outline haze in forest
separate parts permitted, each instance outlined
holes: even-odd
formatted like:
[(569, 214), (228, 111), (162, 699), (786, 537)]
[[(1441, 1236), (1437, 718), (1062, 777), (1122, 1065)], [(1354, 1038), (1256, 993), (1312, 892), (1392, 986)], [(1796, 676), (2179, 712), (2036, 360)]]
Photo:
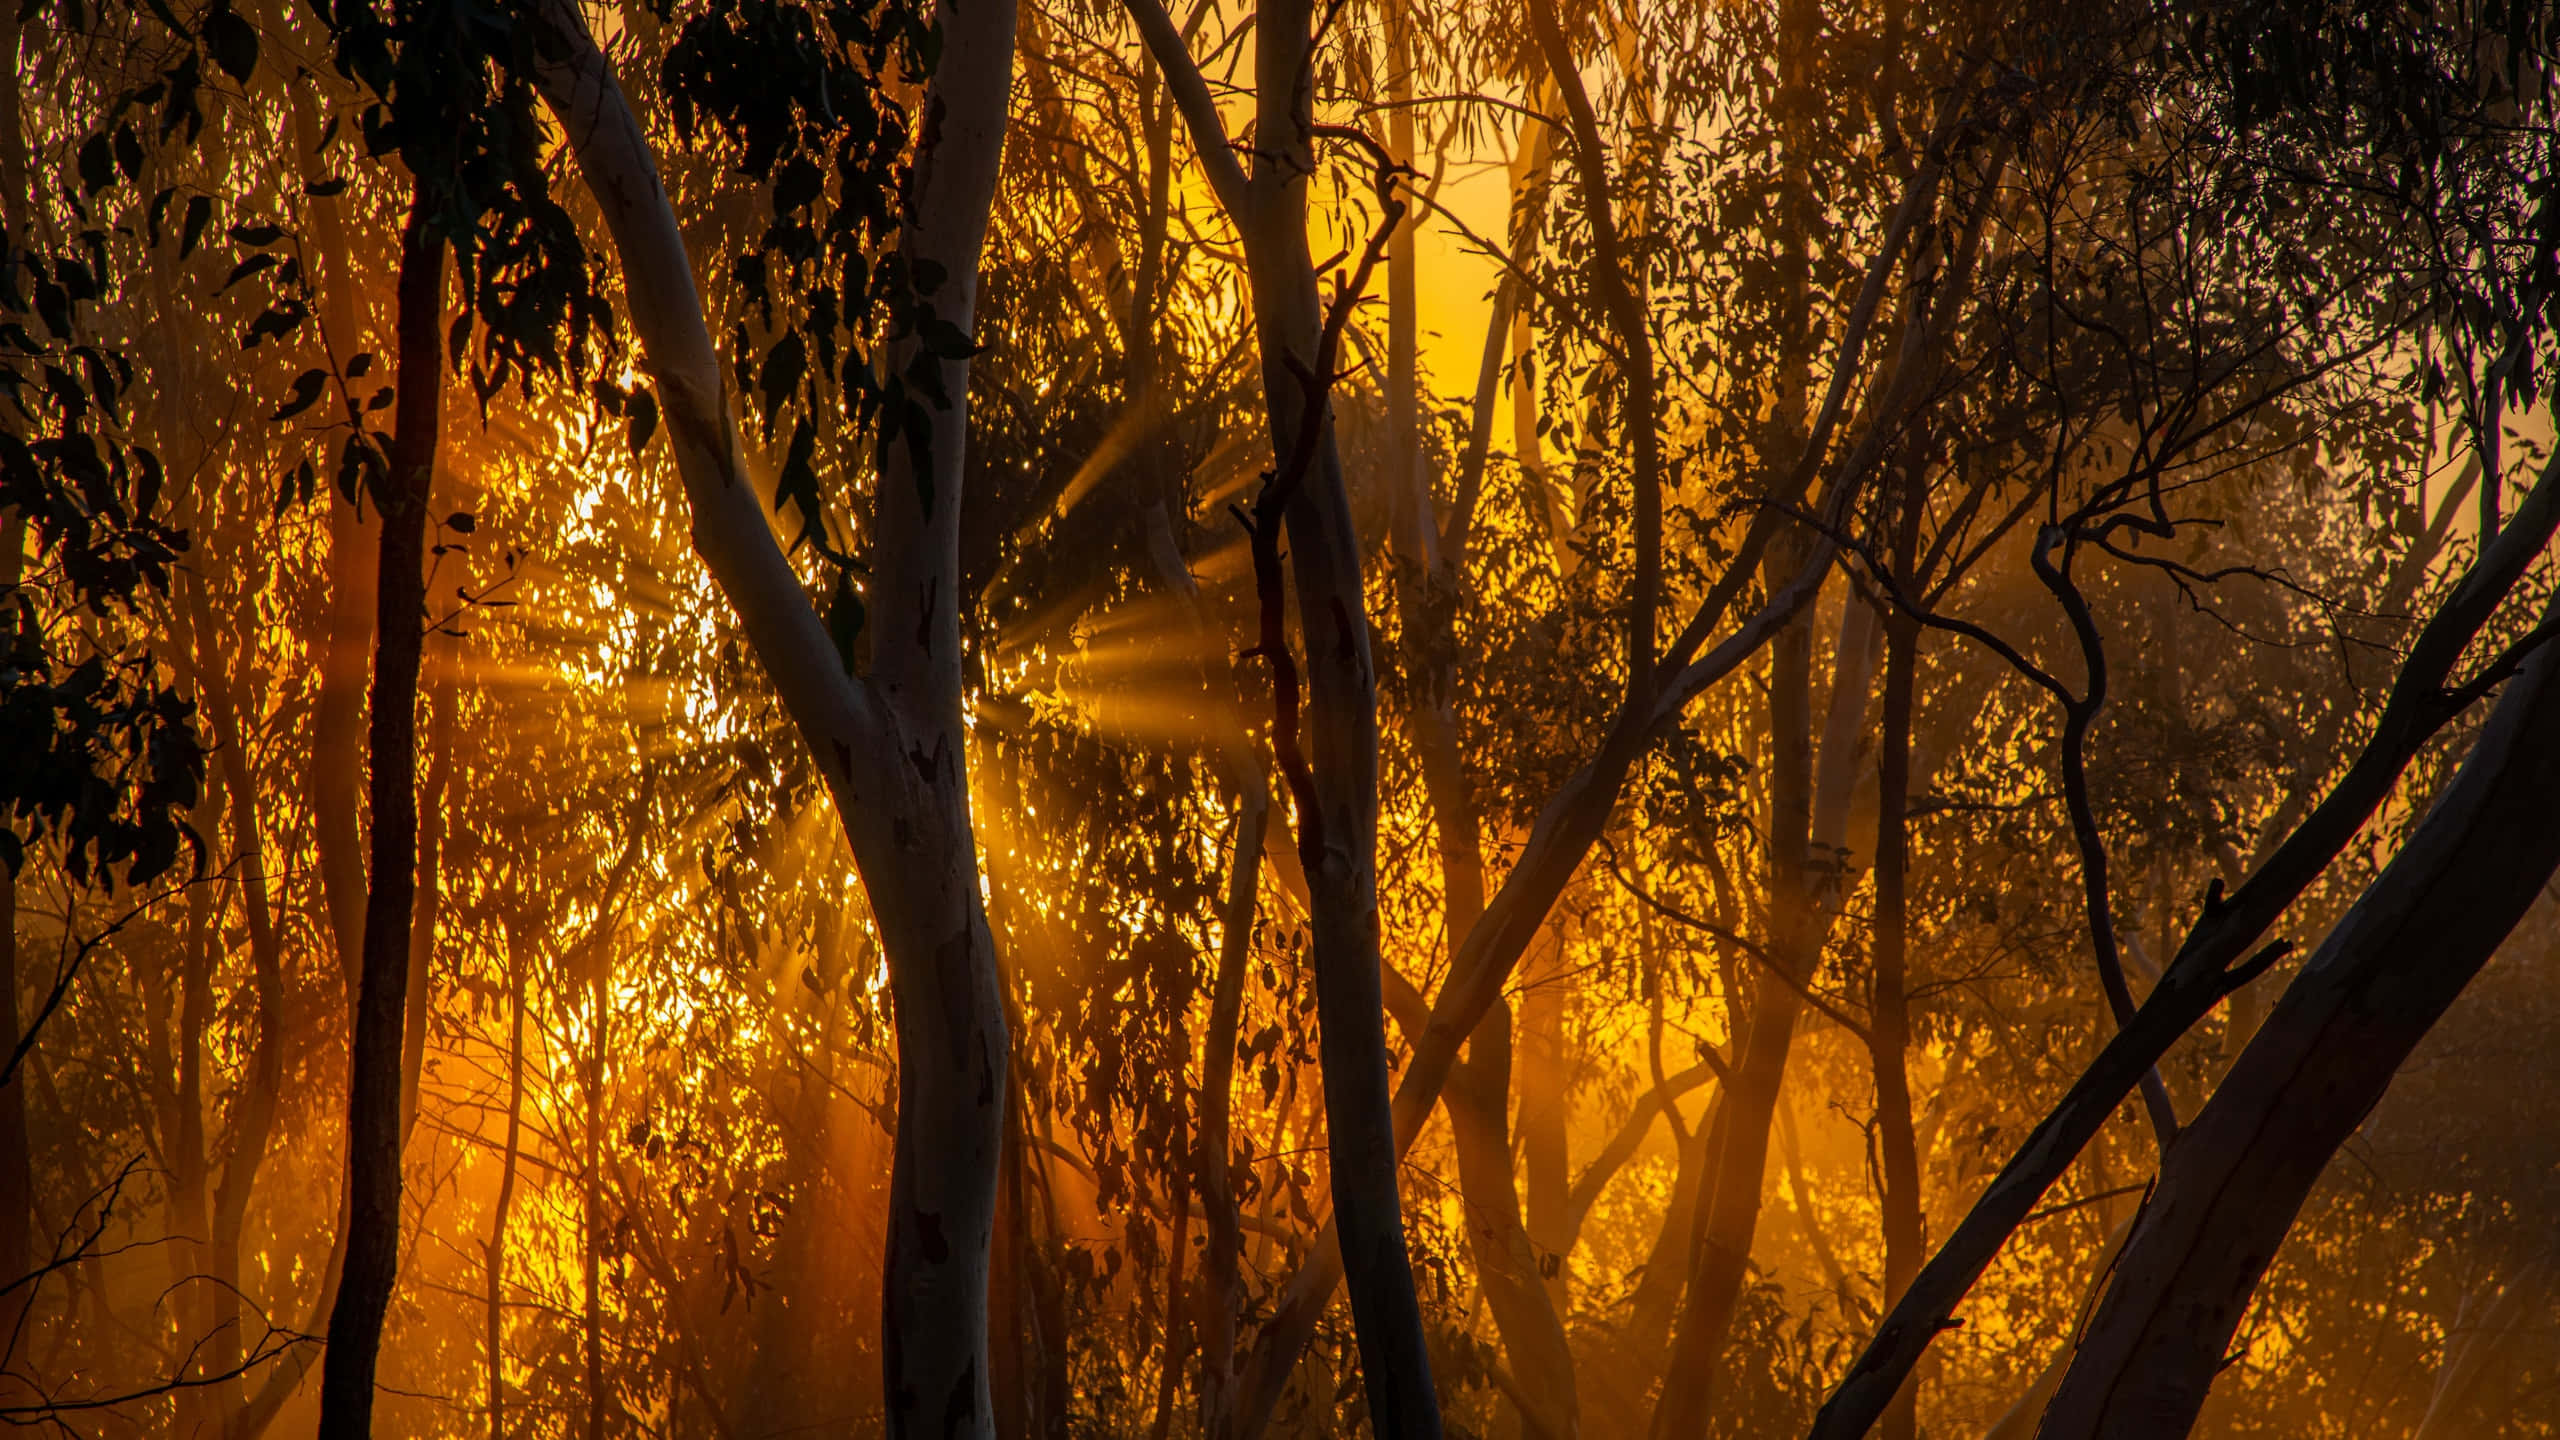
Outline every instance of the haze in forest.
[(23, 0), (0, 12), (0, 1418), (61, 1436), (1567, 1440), (2096, 1440), (2560, 1434), (2560, 474), (2549, 381), (2560, 354), (2560, 16), (2548, 2), (1738, 0), (1279, 0)]

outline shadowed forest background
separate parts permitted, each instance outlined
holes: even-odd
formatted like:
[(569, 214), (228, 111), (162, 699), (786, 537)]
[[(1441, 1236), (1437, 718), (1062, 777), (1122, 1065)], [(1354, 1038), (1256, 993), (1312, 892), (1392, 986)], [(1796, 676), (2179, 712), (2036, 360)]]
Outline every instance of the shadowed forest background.
[(0, 165), (0, 1422), (73, 1436), (1082, 1437), (2450, 1437), (2560, 1434), (2560, 560), (2550, 378), (2560, 345), (2559, 13), (2531, 0), (2086, 0), (1330, 0), (10, 0)]

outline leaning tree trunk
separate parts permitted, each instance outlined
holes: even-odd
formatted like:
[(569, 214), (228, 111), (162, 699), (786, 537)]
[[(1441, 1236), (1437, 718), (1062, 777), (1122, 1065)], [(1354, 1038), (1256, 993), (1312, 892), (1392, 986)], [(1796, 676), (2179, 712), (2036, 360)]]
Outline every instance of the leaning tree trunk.
[[(2560, 702), (2560, 647), (2543, 644), (2509, 683), (2455, 779), (2403, 848), (2304, 966), (2215, 1095), (2175, 1145), (2112, 1283), (2037, 1433), (2044, 1440), (2181, 1436), (2192, 1426), (2261, 1276), (2321, 1172), (2387, 1089), (2398, 1068), (2500, 946), (2560, 865)], [(2556, 605), (2543, 625), (2560, 624)]]
[(2118, 1031), (2036, 1126), (1929, 1260), (1817, 1415), (1811, 1440), (1853, 1440), (1867, 1433), (1978, 1278), (2038, 1202), (2159, 1059), (2224, 997), (2271, 966), (2289, 946), (2282, 943), (2247, 953), (2366, 824), (2419, 751), (2477, 698), (2477, 691), (2454, 684), (2453, 669), (2560, 527), (2560, 459), (2552, 461), (2509, 521), (2420, 628), (2357, 757), (2257, 871), (2227, 897), (2218, 882), (2209, 888), (2202, 911), (2131, 1024)]
[(423, 556), (428, 494), (438, 442), (444, 242), (422, 194), (414, 199), (404, 233), (398, 292), (398, 386), (394, 441), (375, 501), (381, 517), (375, 660), (368, 733), (372, 822), (362, 964), (350, 1061), (345, 1269), (331, 1312), (324, 1360), (319, 1433), (325, 1440), (363, 1440), (370, 1435), (375, 1373), (384, 1318), (397, 1275), (401, 1184), (401, 1069), (417, 838), (416, 706), (425, 610)]
[[(553, 0), (541, 11), (551, 29), (536, 77), (598, 202), (623, 267), (627, 300), (692, 511), (694, 546), (732, 607), (830, 792), (865, 886), (888, 967), (898, 1045), (898, 1101), (883, 1298), (883, 1357), (888, 1433), (991, 1438), (994, 1426), (987, 1305), (1009, 1056), (1001, 983), (979, 886), (962, 713), (959, 534), (967, 425), (968, 362), (935, 358), (946, 406), (929, 413), (929, 474), (908, 471), (909, 447), (891, 446), (877, 494), (870, 600), (873, 669), (852, 675), (779, 545), (741, 458), (724, 380), (679, 228), (642, 129), (575, 7)], [(1004, 0), (943, 0), (935, 15), (944, 41), (922, 108), (931, 121), (917, 156), (901, 247), (913, 268), (929, 262), (947, 277), (932, 297), (938, 316), (967, 333), (973, 328), (978, 267), (1007, 120), (1016, 9)], [(904, 343), (888, 359), (900, 371), (915, 357)]]

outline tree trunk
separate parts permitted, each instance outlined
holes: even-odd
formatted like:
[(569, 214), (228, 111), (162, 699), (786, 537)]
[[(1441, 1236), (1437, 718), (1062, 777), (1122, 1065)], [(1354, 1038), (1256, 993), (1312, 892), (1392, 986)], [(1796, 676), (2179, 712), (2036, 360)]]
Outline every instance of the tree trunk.
[[(310, 781), (315, 847), (330, 931), (351, 1006), (360, 986), (367, 893), (362, 813), (365, 796), (365, 692), (375, 635), (381, 516), (379, 504), (368, 510), (365, 497), (340, 497), (333, 492), (328, 503), (330, 595), (325, 628), (312, 647), (320, 654), (320, 688), (313, 719)], [(340, 370), (364, 347), (363, 324), (355, 304), (356, 287), (341, 195), (326, 195), (310, 201), (323, 338)], [(323, 128), (316, 111), (323, 95), (317, 83), (291, 87), (296, 158), (305, 186), (317, 186), (330, 175), (319, 149)]]
[(605, 1070), (610, 1037), (610, 1005), (611, 937), (600, 933), (600, 941), (586, 957), (590, 972), (588, 988), (588, 1052), (583, 1079), (581, 1157), (579, 1176), (581, 1207), (582, 1352), (586, 1407), (585, 1440), (604, 1440), (608, 1400), (604, 1378), (601, 1281), (603, 1234), (602, 1180)]
[[(0, 1400), (16, 1403), (20, 1398), (12, 1375), (36, 1287), (15, 1284), (34, 1269), (35, 1194), (28, 1124), (28, 1082), (23, 1074), (0, 1075), (0, 1287), (13, 1287), (0, 1294)], [(0, 80), (0, 218), (8, 232), (0, 262), (15, 269), (16, 247), (24, 241), (29, 198), (21, 110), (23, 21), (16, 6), (0, 14), (0, 53), (10, 62)], [(19, 1007), (16, 870), (0, 864), (0, 1056), (15, 1056), (23, 1034)], [(14, 509), (0, 509), (0, 595), (15, 590), (24, 565), (25, 522)]]
[[(1874, 862), (1874, 904), (1869, 1051), (1876, 1094), (1881, 1216), (1885, 1253), (1883, 1306), (1888, 1309), (1904, 1294), (1925, 1258), (1924, 1213), (1907, 1062), (1910, 1043), (1907, 952), (1909, 850), (1907, 821), (1918, 624), (1898, 613), (1885, 619), (1882, 738), (1878, 764), (1878, 826)], [(1885, 1440), (1912, 1440), (1916, 1434), (1918, 1382), (1905, 1382), (1883, 1418)], [(1916, 514), (1915, 495), (1904, 502)]]
[(489, 1440), (506, 1440), (503, 1302), (508, 1235), (518, 1171), (522, 1128), (524, 1011), (527, 959), (511, 925), (508, 929), (508, 969), (509, 1037), (507, 1053), (508, 1101), (500, 1183), (492, 1211), (490, 1234), (484, 1248), (486, 1271), (484, 1334)]
[(1375, 866), (1379, 771), (1376, 688), (1359, 548), (1334, 429), (1326, 408), (1331, 382), (1320, 336), (1325, 317), (1305, 227), (1307, 183), (1314, 171), (1312, 10), (1307, 0), (1288, 0), (1260, 11), (1256, 36), (1257, 147), (1241, 203), (1228, 207), (1245, 236), (1274, 474), (1299, 476), (1284, 509), (1306, 670), (1313, 812), (1298, 815), (1300, 861), (1307, 872), (1331, 1194), (1372, 1424), (1380, 1440), (1437, 1440), (1441, 1422), (1402, 1220), (1385, 1024)]
[[(959, 542), (967, 423), (968, 362), (934, 359), (949, 405), (928, 415), (930, 475), (908, 471), (909, 447), (892, 446), (877, 493), (869, 675), (850, 675), (776, 540), (739, 453), (723, 378), (681, 236), (642, 130), (575, 8), (555, 0), (542, 8), (556, 43), (536, 77), (567, 135), (621, 258), (632, 316), (693, 514), (693, 539), (827, 783), (864, 883), (887, 962), (899, 1050), (898, 1103), (883, 1289), (883, 1359), (888, 1433), (991, 1438), (993, 1421), (987, 1302), (1009, 1053), (1000, 979), (979, 886), (962, 723)], [(1005, 134), (1016, 9), (1000, 0), (943, 0), (936, 13), (944, 44), (922, 105), (929, 123), (910, 189), (902, 251), (948, 277), (931, 298), (939, 318), (972, 332), (979, 260)], [(888, 358), (901, 371), (915, 356), (905, 341)]]
[[(14, 1379), (18, 1346), (23, 1343), (36, 1286), (19, 1283), (33, 1271), (34, 1179), (27, 1119), (27, 1075), (33, 1067), (22, 1066), (0, 1083), (0, 1286), (12, 1287), (0, 1296), (0, 1398), (16, 1404), (21, 1397)], [(15, 1054), (21, 1037), (18, 992), (15, 873), (0, 865), (0, 1055)], [(0, 565), (15, 571), (20, 541), (17, 519), (13, 515), (0, 530), (9, 548)]]
[[(1478, 820), (1463, 760), (1454, 691), (1457, 642), (1439, 599), (1459, 586), (1435, 525), (1419, 427), (1417, 290), (1412, 227), (1400, 227), (1388, 252), (1390, 489), (1395, 544), (1405, 564), (1397, 594), (1414, 700), (1408, 722), (1433, 820), (1444, 890), (1444, 933), (1453, 956), (1483, 913), (1484, 879)], [(1505, 1388), (1531, 1440), (1570, 1440), (1579, 1427), (1573, 1363), (1563, 1326), (1525, 1225), (1514, 1174), (1509, 1118), (1513, 1053), (1510, 1008), (1497, 1002), (1483, 1017), (1444, 1097), (1455, 1141), (1468, 1241), (1514, 1384)], [(1409, 20), (1401, 4), (1390, 11), (1388, 30), (1389, 153), (1409, 165), (1413, 151)], [(1453, 529), (1468, 523), (1463, 513), (1452, 518)]]
[(345, 1271), (330, 1315), (318, 1430), (324, 1440), (362, 1440), (369, 1435), (381, 1331), (397, 1276), (401, 1187), (400, 1065), (415, 881), (417, 821), (415, 712), (424, 621), (423, 539), (438, 439), (444, 243), (422, 197), (413, 199), (404, 234), (398, 293), (398, 391), (392, 452), (376, 498), (382, 521), (378, 569), (375, 666), (369, 708), (370, 809), (373, 817), (361, 977), (350, 1061)]
[[(250, 947), (256, 1038), (234, 1100), (231, 1146), (213, 1196), (210, 1248), (214, 1293), (208, 1368), (217, 1376), (239, 1370), (244, 1356), (241, 1323), (242, 1240), (248, 1203), (272, 1137), (282, 1078), (282, 950), (272, 914), (255, 777), (230, 670), (219, 644), (213, 613), (198, 584), (183, 587), (196, 637), (199, 700), (216, 735), (219, 776), (226, 795)], [(240, 1387), (236, 1378), (217, 1386), (217, 1403), (227, 1425), (240, 1409)]]
[(431, 1013), (431, 969), (436, 928), (442, 901), (442, 868), (454, 754), (455, 690), (453, 638), (442, 637), (434, 664), (427, 672), (427, 771), (423, 788), (416, 861), (416, 879), (408, 935), (409, 955), (400, 1068), (400, 1133), (404, 1148), (418, 1118), (424, 1057)]
[[(1820, 769), (1815, 769), (1810, 628), (1800, 620), (1772, 645), (1769, 858), (1772, 965), (1785, 967), (1788, 978), (1759, 977), (1723, 1107), (1713, 1178), (1691, 1260), (1694, 1266), (1651, 1431), (1657, 1440), (1699, 1432), (1712, 1410), (1719, 1366), (1747, 1271), (1763, 1197), (1770, 1135), (1802, 1002), (1796, 987), (1812, 981), (1844, 887), (1846, 828), (1872, 671), (1872, 614), (1854, 595), (1845, 599), (1829, 706), (1821, 732)], [(1787, 547), (1772, 547), (1782, 561)]]
[(1529, 1242), (1542, 1267), (1551, 1308), (1560, 1316), (1569, 1310), (1576, 1221), (1571, 1196), (1568, 1141), (1572, 1071), (1565, 1033), (1568, 979), (1559, 971), (1562, 947), (1558, 943), (1526, 975), (1520, 1007), (1520, 1040), (1515, 1059), (1525, 1227)]
[(2400, 852), (2312, 956), (2212, 1099), (2173, 1149), (2088, 1332), (2037, 1433), (2045, 1439), (2183, 1435), (2192, 1425), (2257, 1284), (2317, 1177), (2383, 1094), (2401, 1064), (2521, 919), (2560, 864), (2560, 745), (2560, 650), (2543, 644), (2508, 684), (2459, 773)]

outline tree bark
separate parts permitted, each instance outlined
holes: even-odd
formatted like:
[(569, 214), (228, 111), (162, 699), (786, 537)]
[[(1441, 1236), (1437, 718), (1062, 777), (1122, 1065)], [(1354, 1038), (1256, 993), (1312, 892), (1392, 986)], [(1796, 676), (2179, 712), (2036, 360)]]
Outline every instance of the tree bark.
[(416, 704), (424, 622), (423, 537), (438, 439), (444, 244), (422, 196), (413, 199), (404, 232), (398, 295), (399, 347), (394, 441), (376, 500), (382, 519), (378, 567), (375, 659), (368, 732), (372, 823), (362, 968), (350, 1061), (345, 1272), (330, 1314), (318, 1433), (326, 1440), (362, 1440), (370, 1434), (376, 1368), (384, 1319), (397, 1277), (401, 1187), (401, 1057), (416, 865)]
[[(2560, 865), (2560, 745), (2560, 649), (2544, 643), (2508, 684), (2455, 779), (2402, 849), (2305, 965), (2222, 1085), (2171, 1153), (2098, 1311), (2037, 1433), (2046, 1440), (2104, 1436), (2176, 1436), (2190, 1430), (2257, 1284), (2318, 1176), (2388, 1087), (2402, 1062), (2491, 957)], [(2559, 606), (2542, 623), (2560, 625)]]
[[(1883, 1306), (1889, 1309), (1908, 1288), (1925, 1257), (1924, 1215), (1908, 1066), (1911, 1030), (1907, 955), (1909, 850), (1907, 823), (1918, 623), (1898, 614), (1886, 618), (1881, 749), (1878, 762), (1878, 826), (1874, 860), (1874, 907), (1868, 1045), (1876, 1095), (1881, 1217), (1885, 1253)], [(1917, 1429), (1917, 1381), (1904, 1383), (1883, 1419), (1886, 1440), (1913, 1440)], [(1916, 514), (1918, 498), (1911, 495), (1904, 502)]]
[(485, 1268), (484, 1340), (486, 1363), (486, 1406), (490, 1440), (506, 1440), (503, 1302), (508, 1236), (517, 1177), (522, 1127), (524, 1010), (527, 959), (511, 925), (507, 931), (509, 1024), (506, 1129), (499, 1188), (492, 1210), (490, 1234), (484, 1246)]
[(425, 748), (427, 758), (416, 859), (416, 879), (407, 941), (409, 949), (400, 1068), (400, 1133), (404, 1148), (419, 1116), (423, 1065), (431, 1015), (431, 971), (437, 922), (442, 903), (443, 854), (449, 821), (448, 803), (454, 758), (455, 694), (453, 639), (444, 636), (433, 666), (424, 668), (428, 718)]
[[(874, 657), (869, 675), (850, 675), (772, 532), (764, 504), (744, 471), (717, 356), (678, 226), (640, 126), (575, 8), (552, 0), (542, 10), (554, 34), (536, 79), (561, 122), (621, 259), (632, 316), (692, 510), (694, 546), (730, 604), (829, 789), (863, 879), (887, 961), (899, 1049), (898, 1104), (883, 1294), (883, 1357), (888, 1433), (990, 1438), (994, 1427), (987, 1302), (1009, 1054), (1000, 980), (980, 890), (962, 725), (959, 543), (967, 422), (968, 362), (936, 359), (949, 406), (929, 414), (931, 475), (912, 474), (906, 447), (892, 446), (878, 490), (870, 606)], [(930, 298), (940, 318), (972, 331), (979, 261), (1006, 126), (1016, 10), (1002, 0), (942, 0), (935, 16), (945, 42), (923, 101), (927, 119), (900, 246), (911, 261), (932, 261), (948, 278)], [(902, 370), (915, 354), (902, 343), (889, 360)]]

